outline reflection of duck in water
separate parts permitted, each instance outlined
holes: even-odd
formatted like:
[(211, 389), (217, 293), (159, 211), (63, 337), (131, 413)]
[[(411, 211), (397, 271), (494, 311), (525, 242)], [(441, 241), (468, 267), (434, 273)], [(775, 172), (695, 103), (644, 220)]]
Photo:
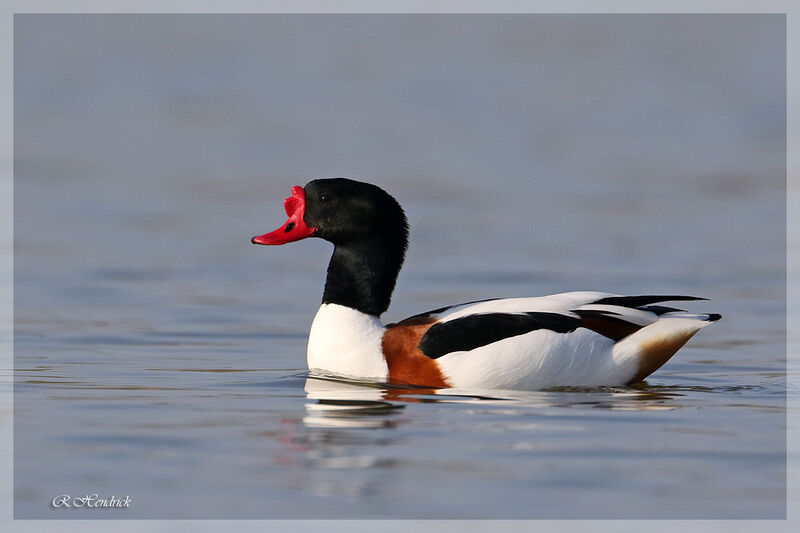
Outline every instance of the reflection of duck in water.
[(539, 297), (486, 300), (446, 307), (383, 326), (378, 318), (388, 307), (408, 243), (408, 229), (404, 211), (390, 195), (373, 185), (342, 178), (315, 180), (304, 187), (295, 187), (284, 203), (289, 219), (280, 229), (251, 239), (256, 244), (278, 245), (310, 237), (320, 237), (334, 244), (321, 306), (313, 322), (308, 343), (308, 367), (345, 376), (434, 387), (464, 387), (522, 389), (538, 389), (562, 386), (615, 386), (641, 381), (663, 364), (698, 330), (721, 317), (717, 314), (691, 314), (657, 303), (702, 299), (688, 296), (620, 296), (606, 293), (582, 291)]
[(310, 426), (367, 428), (386, 427), (394, 425), (394, 418), (405, 406), (387, 401), (386, 389), (378, 388), (365, 383), (350, 382), (332, 379), (307, 378), (305, 388), (308, 399), (317, 401), (306, 403), (306, 415), (303, 419), (304, 424)]
[(562, 407), (571, 409), (578, 405), (614, 410), (641, 411), (671, 410), (681, 408), (686, 389), (671, 387), (630, 387), (560, 388), (542, 391), (449, 388), (445, 389), (409, 387), (358, 380), (346, 380), (333, 376), (313, 375), (307, 378), (305, 385), (308, 400), (303, 424), (314, 427), (362, 428), (384, 428), (395, 427), (408, 419), (400, 416), (407, 404), (457, 404), (541, 409)]

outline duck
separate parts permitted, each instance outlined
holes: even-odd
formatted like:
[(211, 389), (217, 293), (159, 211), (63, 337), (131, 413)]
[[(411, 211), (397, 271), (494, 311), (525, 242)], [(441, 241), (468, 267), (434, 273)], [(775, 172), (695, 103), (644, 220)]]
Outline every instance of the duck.
[(409, 228), (406, 215), (397, 200), (377, 185), (345, 178), (326, 178), (309, 181), (304, 187), (294, 186), (283, 204), (289, 219), (277, 230), (251, 238), (253, 245), (281, 245), (315, 237), (334, 244), (320, 306), (312, 322), (306, 347), (309, 372), (380, 383), (443, 389), (491, 389), (538, 390), (562, 387), (615, 387), (639, 383), (667, 362), (697, 331), (721, 318), (720, 313), (696, 314), (664, 304), (668, 302), (703, 300), (707, 298), (679, 295), (625, 295), (585, 290), (534, 297), (494, 298), (445, 306), (384, 325), (379, 318), (388, 308), (409, 244)]

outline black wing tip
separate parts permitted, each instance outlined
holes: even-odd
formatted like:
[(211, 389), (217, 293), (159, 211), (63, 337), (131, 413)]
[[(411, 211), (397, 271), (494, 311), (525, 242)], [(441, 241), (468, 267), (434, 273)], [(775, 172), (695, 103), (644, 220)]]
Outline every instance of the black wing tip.
[(662, 302), (679, 301), (687, 301), (708, 300), (708, 298), (682, 295), (637, 295), (635, 296), (616, 296), (606, 297), (590, 303), (595, 304), (615, 305), (634, 308)]
[(649, 295), (647, 296), (643, 296), (643, 298), (659, 298), (661, 302), (676, 301), (706, 301), (710, 298), (687, 295)]
[(709, 314), (706, 320), (710, 322), (714, 322), (720, 320), (722, 317), (722, 315), (718, 313), (712, 313), (710, 314)]

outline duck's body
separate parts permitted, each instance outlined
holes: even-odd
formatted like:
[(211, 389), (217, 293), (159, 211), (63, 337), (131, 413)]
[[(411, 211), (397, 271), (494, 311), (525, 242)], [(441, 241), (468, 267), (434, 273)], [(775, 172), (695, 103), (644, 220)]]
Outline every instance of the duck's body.
[(437, 387), (497, 388), (534, 390), (559, 386), (614, 386), (640, 381), (661, 366), (698, 330), (721, 317), (716, 314), (697, 315), (657, 304), (661, 302), (702, 299), (688, 296), (621, 296), (598, 292), (572, 292), (540, 297), (485, 300), (442, 308), (384, 326), (378, 317), (387, 309), (395, 281), (403, 261), (408, 234), (405, 216), (396, 201), (379, 187), (342, 178), (311, 181), (305, 188), (296, 187), (285, 205), (289, 220), (281, 229), (252, 239), (256, 244), (282, 244), (314, 235), (330, 241), (336, 246), (329, 266), (322, 304), (312, 324), (308, 346), (308, 363), (311, 370), (379, 381)]

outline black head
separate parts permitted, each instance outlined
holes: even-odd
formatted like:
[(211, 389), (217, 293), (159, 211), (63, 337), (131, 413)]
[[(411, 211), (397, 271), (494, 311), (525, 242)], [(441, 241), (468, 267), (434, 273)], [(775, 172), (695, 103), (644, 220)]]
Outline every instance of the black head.
[(254, 244), (283, 244), (313, 236), (327, 240), (337, 245), (375, 239), (392, 241), (395, 246), (400, 242), (405, 251), (408, 233), (407, 221), (403, 210), (394, 198), (377, 186), (345, 178), (329, 178), (310, 181), (305, 187), (293, 187), (291, 196), (284, 201), (286, 211), (290, 218), (281, 228), (270, 233), (252, 238)]
[(408, 241), (408, 224), (403, 210), (394, 198), (377, 186), (344, 178), (329, 178), (310, 181), (305, 187), (293, 187), (292, 196), (283, 202), (290, 219), (280, 228), (270, 233), (253, 238), (252, 242), (258, 244), (282, 244), (310, 237), (318, 237), (333, 243), (335, 248), (329, 268), (323, 302), (345, 305), (379, 316), (387, 307), (396, 279), (403, 262)]

